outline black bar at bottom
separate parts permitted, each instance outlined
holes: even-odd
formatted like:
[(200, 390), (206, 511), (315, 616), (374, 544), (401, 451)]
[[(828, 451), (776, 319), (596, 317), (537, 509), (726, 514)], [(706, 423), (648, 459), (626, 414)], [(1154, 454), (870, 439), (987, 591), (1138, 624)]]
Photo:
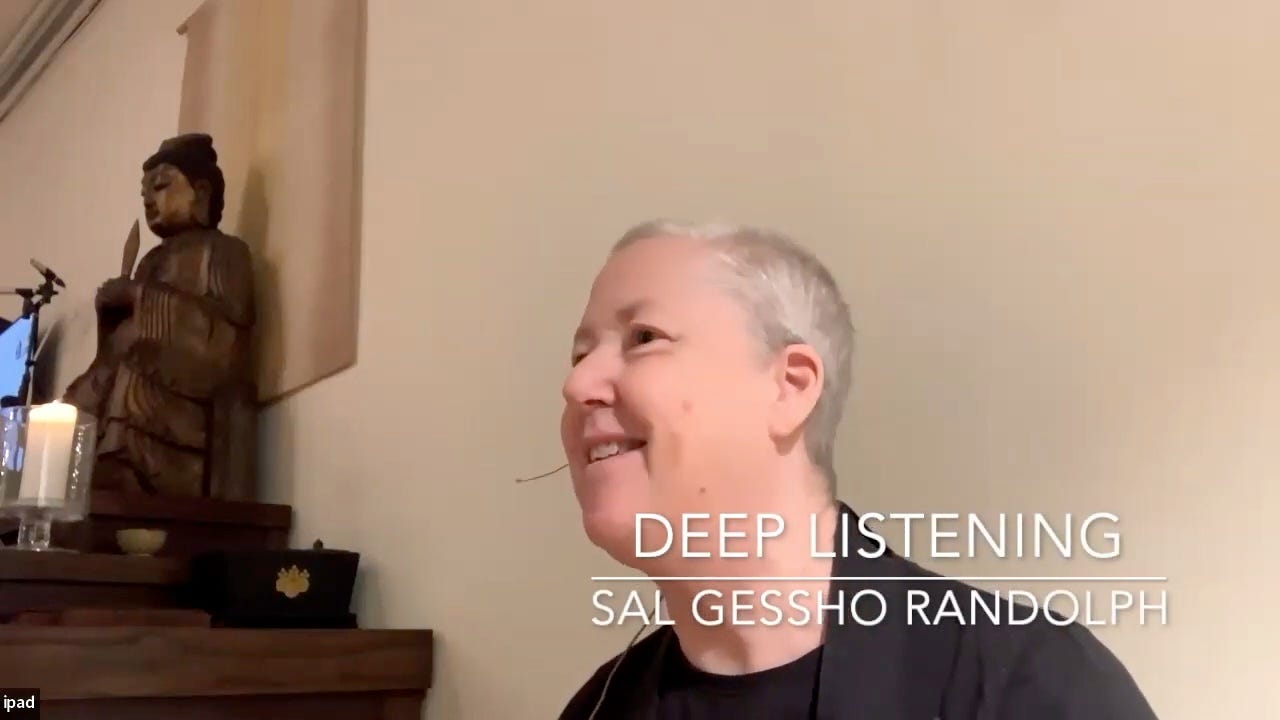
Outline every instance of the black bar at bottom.
[(40, 720), (40, 689), (26, 688), (0, 688), (0, 720)]

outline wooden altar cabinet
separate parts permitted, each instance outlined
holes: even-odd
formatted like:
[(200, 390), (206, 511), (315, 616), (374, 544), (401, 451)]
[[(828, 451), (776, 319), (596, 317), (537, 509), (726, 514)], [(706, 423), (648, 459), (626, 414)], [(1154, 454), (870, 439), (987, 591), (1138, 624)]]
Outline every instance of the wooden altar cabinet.
[(9, 688), (40, 688), (42, 720), (172, 720), (226, 720), (341, 718), (348, 720), (418, 720), (432, 673), (432, 634), (430, 630), (267, 630), (188, 627), (76, 627), (0, 625), (0, 685)]
[[(428, 630), (308, 629), (256, 629), (221, 627), (184, 602), (192, 551), (213, 548), (283, 548), (289, 533), (292, 508), (255, 503), (129, 498), (95, 492), (90, 520), (65, 528), (67, 545), (81, 550), (73, 553), (0, 550), (0, 688), (39, 688), (43, 720), (172, 720), (343, 718), (347, 720), (417, 720), (432, 677), (432, 632)], [(157, 558), (113, 554), (114, 529), (133, 526), (167, 528), (170, 538)]]

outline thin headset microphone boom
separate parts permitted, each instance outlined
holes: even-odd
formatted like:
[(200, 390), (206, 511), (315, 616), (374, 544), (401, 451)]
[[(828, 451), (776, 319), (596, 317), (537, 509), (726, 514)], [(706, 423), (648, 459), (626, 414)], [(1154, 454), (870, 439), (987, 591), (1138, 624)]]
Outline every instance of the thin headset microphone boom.
[(541, 474), (529, 477), (519, 478), (514, 479), (516, 483), (522, 483), (550, 476), (568, 467), (568, 463), (566, 463), (554, 469)]

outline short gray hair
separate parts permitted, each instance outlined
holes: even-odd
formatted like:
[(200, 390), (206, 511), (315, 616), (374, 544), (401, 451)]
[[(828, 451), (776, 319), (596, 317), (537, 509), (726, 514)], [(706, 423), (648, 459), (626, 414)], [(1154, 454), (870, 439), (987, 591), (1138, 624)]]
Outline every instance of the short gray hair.
[(834, 443), (851, 385), (853, 341), (852, 315), (831, 273), (814, 254), (789, 237), (768, 229), (728, 224), (688, 224), (659, 218), (636, 226), (626, 232), (611, 250), (615, 253), (640, 240), (661, 237), (683, 238), (706, 243), (727, 272), (728, 289), (744, 306), (767, 353), (774, 353), (791, 344), (806, 344), (814, 348), (822, 361), (824, 376), (821, 394), (805, 426), (805, 444), (810, 458), (827, 477), (830, 491), (835, 492)]

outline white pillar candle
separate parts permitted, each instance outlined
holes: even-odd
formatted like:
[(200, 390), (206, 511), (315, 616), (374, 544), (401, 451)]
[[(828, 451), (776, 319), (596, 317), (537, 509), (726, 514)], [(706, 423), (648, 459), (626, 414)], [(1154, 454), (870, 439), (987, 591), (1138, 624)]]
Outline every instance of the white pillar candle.
[(29, 410), (18, 503), (25, 504), (61, 506), (65, 503), (77, 414), (76, 406), (55, 401), (49, 404), (34, 406)]

